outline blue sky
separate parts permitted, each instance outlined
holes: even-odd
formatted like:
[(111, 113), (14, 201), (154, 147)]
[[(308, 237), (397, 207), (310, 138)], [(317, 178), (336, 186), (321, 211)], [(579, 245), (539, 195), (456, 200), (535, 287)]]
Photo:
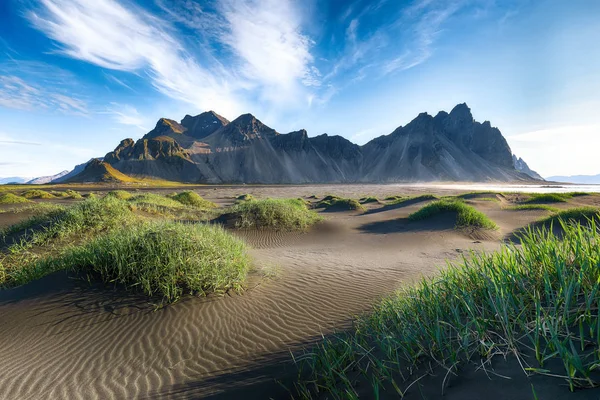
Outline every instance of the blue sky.
[(154, 126), (159, 117), (179, 119), (211, 109), (230, 119), (249, 111), (280, 133), (305, 128), (311, 136), (323, 133), (340, 134), (360, 144), (405, 124), (423, 110), (433, 114), (467, 101), (477, 121), (489, 120), (506, 135), (512, 150), (543, 175), (600, 173), (597, 150), (600, 145), (600, 23), (600, 2), (596, 0), (378, 0), (301, 0), (1, 0), (0, 11), (0, 176), (35, 176), (53, 174), (111, 150), (125, 137), (139, 138)]

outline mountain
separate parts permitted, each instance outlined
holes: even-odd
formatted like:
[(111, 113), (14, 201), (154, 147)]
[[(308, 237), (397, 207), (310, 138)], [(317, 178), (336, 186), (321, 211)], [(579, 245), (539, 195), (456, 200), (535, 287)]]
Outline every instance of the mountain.
[(83, 171), (71, 178), (63, 182), (66, 183), (96, 183), (100, 182), (107, 183), (111, 183), (132, 182), (134, 180), (114, 168), (109, 164), (98, 159), (93, 159), (87, 163)]
[(43, 184), (47, 184), (68, 174), (69, 174), (69, 171), (65, 170), (55, 175), (49, 176), (44, 176), (36, 178), (33, 179), (26, 182), (26, 184), (37, 184), (35, 185)]
[(4, 178), (0, 178), (0, 185), (9, 184), (22, 184), (29, 180), (29, 178), (15, 177), (8, 177)]
[(525, 161), (521, 158), (517, 158), (517, 156), (513, 154), (512, 159), (513, 157), (513, 164), (516, 170), (525, 174), (533, 178), (534, 179), (541, 180), (545, 180), (535, 171), (531, 170)]
[[(310, 138), (304, 129), (284, 134), (280, 133), (264, 124), (251, 114), (244, 114), (230, 122), (212, 111), (195, 116), (186, 115), (180, 123), (166, 118), (160, 118), (154, 129), (138, 140), (126, 139), (104, 157), (104, 161), (116, 170), (133, 177), (147, 177), (194, 183), (263, 183), (267, 184), (296, 183), (392, 182), (417, 181), (520, 181), (533, 180), (530, 176), (515, 169), (511, 149), (499, 130), (486, 121), (482, 123), (475, 121), (467, 104), (459, 104), (449, 113), (443, 111), (434, 116), (423, 112), (407, 125), (399, 127), (390, 134), (379, 137), (360, 147), (340, 136), (324, 134)], [(78, 175), (70, 179), (82, 181)]]
[(600, 174), (598, 175), (584, 175), (562, 176), (550, 176), (545, 179), (549, 181), (569, 183), (582, 184), (600, 184)]
[[(86, 162), (75, 166), (71, 171), (64, 175), (55, 179), (53, 179), (51, 183), (62, 183), (67, 181), (71, 178), (77, 175), (83, 171), (88, 164), (89, 163), (95, 159), (94, 157)], [(101, 157), (99, 158), (95, 158), (101, 161), (104, 159)]]

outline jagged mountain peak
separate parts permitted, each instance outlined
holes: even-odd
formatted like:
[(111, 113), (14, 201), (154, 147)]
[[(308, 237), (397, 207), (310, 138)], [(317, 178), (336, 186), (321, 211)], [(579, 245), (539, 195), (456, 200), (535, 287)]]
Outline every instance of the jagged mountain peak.
[(462, 119), (473, 122), (473, 116), (471, 112), (471, 110), (466, 103), (460, 103), (455, 106), (451, 111), (449, 115), (451, 117), (459, 119)]
[(202, 139), (208, 136), (229, 123), (228, 120), (215, 112), (211, 110), (212, 111), (207, 111), (195, 116), (186, 115), (182, 120), (181, 124), (186, 130), (185, 134), (197, 140)]
[(154, 130), (135, 143), (129, 139), (124, 141), (112, 152), (106, 155), (106, 161), (122, 172), (135, 176), (153, 176), (165, 179), (189, 182), (228, 183), (239, 182), (270, 183), (381, 182), (450, 180), (476, 181), (487, 180), (523, 180), (528, 178), (514, 168), (511, 149), (499, 130), (488, 121), (482, 123), (475, 121), (466, 103), (457, 104), (450, 112), (441, 111), (433, 116), (426, 112), (421, 113), (408, 124), (399, 127), (390, 134), (379, 137), (360, 147), (342, 136), (321, 135), (310, 138), (304, 129), (281, 135), (248, 112), (229, 122), (211, 110), (195, 116), (186, 115), (179, 125), (169, 119), (161, 119)]

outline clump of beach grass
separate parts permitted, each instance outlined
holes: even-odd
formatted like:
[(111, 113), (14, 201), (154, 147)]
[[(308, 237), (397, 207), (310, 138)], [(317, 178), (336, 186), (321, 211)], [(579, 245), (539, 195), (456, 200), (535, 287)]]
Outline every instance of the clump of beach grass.
[(532, 193), (529, 198), (523, 201), (523, 203), (554, 203), (567, 202), (572, 196), (567, 193)]
[(37, 213), (25, 221), (11, 226), (0, 232), (0, 239), (5, 240), (7, 236), (18, 234), (19, 246), (28, 248), (34, 245), (46, 244), (50, 239), (61, 239), (69, 236), (80, 235), (109, 230), (116, 227), (121, 226), (132, 220), (134, 216), (127, 203), (112, 197), (107, 197), (103, 199), (90, 199), (76, 204), (68, 208), (60, 207), (49, 207)]
[(304, 201), (297, 199), (262, 199), (257, 200), (242, 202), (232, 206), (228, 213), (223, 216), (226, 220), (232, 220), (236, 228), (245, 229), (257, 229), (266, 228), (285, 231), (304, 230), (323, 219), (315, 212), (309, 209)]
[(372, 196), (368, 196), (360, 199), (359, 201), (361, 204), (376, 203), (380, 203), (380, 200), (376, 197)]
[(248, 201), (255, 200), (255, 197), (251, 194), (241, 194), (243, 195), (236, 196), (236, 201)]
[(498, 229), (498, 226), (488, 217), (483, 213), (461, 200), (455, 199), (441, 199), (433, 202), (423, 207), (414, 213), (410, 214), (408, 219), (415, 221), (424, 220), (443, 213), (450, 212), (456, 213), (456, 228), (469, 228)]
[(417, 202), (431, 200), (435, 200), (439, 198), (435, 195), (431, 194), (421, 194), (423, 195), (408, 196), (404, 197), (400, 196), (398, 196), (389, 203), (387, 204), (390, 205), (396, 205), (409, 202)]
[(191, 191), (185, 191), (172, 196), (171, 198), (176, 201), (182, 204), (196, 207), (201, 208), (214, 208), (218, 206), (214, 203), (206, 200), (199, 195), (195, 192)]
[(576, 207), (562, 210), (558, 211), (551, 215), (539, 221), (540, 223), (544, 224), (559, 223), (560, 220), (572, 222), (582, 222), (584, 223), (589, 222), (594, 219), (600, 219), (600, 209), (593, 207), (586, 206), (584, 207)]
[(31, 189), (22, 193), (22, 196), (26, 198), (27, 199), (50, 199), (55, 198), (55, 196), (49, 192), (37, 189)]
[(566, 223), (560, 220), (564, 233), (559, 237), (549, 229), (529, 229), (521, 239), (521, 245), (509, 244), (493, 254), (473, 253), (458, 264), (451, 264), (436, 277), (425, 278), (415, 286), (402, 289), (379, 304), (373, 311), (357, 320), (353, 332), (325, 339), (312, 350), (296, 360), (304, 369), (296, 388), (302, 398), (356, 399), (360, 396), (377, 398), (383, 390), (400, 398), (419, 389), (413, 384), (429, 373), (445, 375), (444, 383), (468, 367), (490, 369), (496, 360), (514, 356), (523, 370), (514, 370), (515, 374), (540, 374), (564, 380), (571, 389), (598, 387), (600, 383), (597, 368), (600, 363), (600, 315), (598, 308), (600, 249), (600, 231), (593, 221), (587, 226)]
[(558, 208), (554, 207), (544, 204), (520, 204), (522, 205), (510, 206), (506, 207), (503, 209), (510, 210), (544, 210), (554, 212), (558, 212), (559, 210)]
[(104, 282), (119, 283), (141, 291), (149, 296), (161, 296), (168, 302), (176, 301), (180, 296), (187, 293), (204, 295), (215, 292), (222, 292), (232, 289), (236, 290), (241, 288), (246, 277), (250, 263), (244, 242), (217, 226), (202, 224), (186, 224), (171, 222), (148, 222), (118, 229), (97, 237), (85, 244), (70, 249), (58, 256), (44, 259), (12, 275), (16, 283), (24, 283), (59, 270), (88, 271), (98, 274)]
[(316, 204), (315, 208), (324, 208), (328, 211), (339, 211), (348, 210), (365, 211), (365, 207), (361, 203), (355, 199), (346, 198), (342, 198), (334, 195), (328, 195)]
[(127, 191), (121, 190), (116, 190), (112, 191), (109, 191), (106, 195), (105, 197), (113, 197), (122, 200), (128, 200), (133, 197), (133, 196), (134, 195)]
[(16, 195), (12, 193), (4, 193), (0, 194), (0, 204), (5, 205), (19, 204), (26, 203), (30, 203), (31, 201), (26, 198), (22, 196)]

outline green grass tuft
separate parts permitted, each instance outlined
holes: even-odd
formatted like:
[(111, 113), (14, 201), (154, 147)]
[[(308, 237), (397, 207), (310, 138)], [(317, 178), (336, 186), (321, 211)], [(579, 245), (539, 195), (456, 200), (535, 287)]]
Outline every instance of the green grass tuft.
[[(571, 389), (597, 387), (600, 383), (596, 369), (600, 362), (600, 315), (598, 308), (600, 249), (600, 234), (598, 226), (569, 225), (562, 222), (564, 233), (560, 238), (548, 229), (537, 230), (529, 229), (519, 245), (507, 245), (493, 254), (475, 253), (458, 265), (451, 265), (438, 276), (424, 279), (416, 286), (404, 289), (386, 299), (369, 314), (357, 320), (354, 332), (323, 340), (314, 350), (299, 359), (303, 371), (297, 387), (304, 398), (354, 399), (366, 393), (375, 393), (385, 388), (402, 398), (423, 371), (436, 375), (459, 374), (467, 368), (493, 369), (494, 364), (509, 356), (517, 357), (524, 369), (515, 373), (544, 374), (565, 381)], [(414, 385), (410, 392), (419, 393)]]
[(248, 201), (255, 200), (255, 198), (253, 195), (249, 194), (243, 194), (236, 197), (236, 201)]
[(416, 202), (430, 200), (435, 200), (439, 198), (435, 195), (431, 194), (423, 194), (421, 195), (404, 197), (400, 196), (397, 196), (397, 198), (389, 203), (389, 205), (396, 205), (401, 204), (407, 202)]
[(544, 224), (557, 223), (561, 220), (575, 222), (581, 222), (585, 223), (593, 219), (600, 219), (599, 209), (594, 207), (577, 207), (568, 209), (562, 210), (539, 221)]
[(568, 194), (564, 193), (547, 193), (535, 194), (535, 193), (530, 195), (528, 199), (523, 201), (523, 203), (553, 203), (566, 202), (572, 197)]
[(558, 208), (543, 204), (520, 204), (522, 205), (510, 206), (503, 209), (510, 210), (545, 210), (553, 212), (558, 212), (559, 210)]
[(27, 199), (51, 199), (56, 197), (52, 194), (46, 191), (35, 189), (25, 191), (21, 195)]
[(185, 224), (170, 222), (155, 222), (136, 225), (115, 230), (105, 235), (100, 236), (85, 244), (68, 250), (62, 255), (42, 260), (12, 275), (16, 283), (24, 283), (58, 270), (91, 271), (98, 274), (103, 281), (121, 283), (142, 291), (149, 296), (160, 295), (169, 302), (176, 301), (182, 294), (191, 293), (204, 295), (214, 292), (221, 292), (231, 289), (240, 289), (246, 277), (250, 263), (245, 244), (219, 227), (202, 224)]
[(113, 197), (122, 200), (128, 200), (132, 198), (133, 196), (131, 193), (123, 190), (114, 190), (116, 191), (111, 191), (106, 194), (106, 197)]
[(315, 208), (324, 208), (328, 211), (342, 211), (347, 210), (366, 211), (365, 207), (358, 201), (354, 199), (336, 197), (338, 196), (328, 195), (316, 204)]
[(441, 200), (435, 201), (423, 207), (419, 210), (409, 215), (409, 219), (415, 221), (427, 219), (439, 214), (447, 212), (455, 212), (457, 216), (456, 219), (456, 228), (462, 228), (471, 227), (487, 229), (498, 229), (497, 225), (483, 213), (477, 210), (473, 207), (460, 200)]
[(30, 203), (31, 201), (26, 198), (25, 197), (16, 195), (12, 193), (4, 193), (0, 194), (0, 204), (6, 205), (17, 204), (26, 203)]
[(380, 202), (378, 198), (371, 196), (369, 196), (367, 197), (362, 198), (358, 201), (362, 204), (374, 203), (378, 203)]
[(323, 219), (323, 218), (313, 211), (309, 209), (304, 201), (297, 199), (264, 199), (238, 203), (231, 207), (231, 211), (224, 216), (227, 220), (232, 219), (236, 227), (242, 229), (269, 228), (277, 230), (291, 231), (296, 230), (304, 230)]
[(218, 206), (214, 203), (206, 200), (196, 193), (192, 191), (185, 191), (180, 193), (179, 193), (172, 197), (172, 199), (182, 204), (196, 207), (201, 208), (214, 208)]
[(112, 197), (107, 197), (103, 199), (90, 199), (76, 204), (68, 208), (58, 207), (50, 207), (22, 222), (9, 227), (0, 233), (0, 239), (16, 234), (20, 235), (20, 246), (29, 247), (44, 244), (52, 239), (108, 230), (120, 226), (132, 220), (134, 216), (127, 203)]

